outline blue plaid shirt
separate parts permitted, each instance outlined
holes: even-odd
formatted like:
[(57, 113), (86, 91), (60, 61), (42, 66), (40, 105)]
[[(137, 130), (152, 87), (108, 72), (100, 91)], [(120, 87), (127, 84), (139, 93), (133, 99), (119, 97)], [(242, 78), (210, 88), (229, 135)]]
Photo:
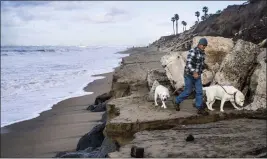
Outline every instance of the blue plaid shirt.
[(205, 58), (205, 54), (203, 50), (202, 52), (198, 47), (194, 47), (196, 48), (191, 49), (188, 54), (187, 56), (187, 60), (186, 65), (184, 70), (186, 74), (188, 74), (193, 75), (193, 72), (197, 72), (200, 75), (202, 73), (204, 65)]

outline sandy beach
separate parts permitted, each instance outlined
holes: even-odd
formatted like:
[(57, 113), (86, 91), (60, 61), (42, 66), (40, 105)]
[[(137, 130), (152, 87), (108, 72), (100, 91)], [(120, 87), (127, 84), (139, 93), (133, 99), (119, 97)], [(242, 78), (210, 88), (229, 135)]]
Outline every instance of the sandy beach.
[(64, 100), (54, 105), (52, 109), (41, 113), (39, 117), (29, 120), (17, 123), (1, 128), (1, 157), (9, 158), (18, 157), (22, 158), (29, 157), (54, 157), (59, 151), (71, 151), (76, 149), (76, 146), (81, 136), (90, 131), (95, 125), (99, 123), (103, 112), (97, 113), (89, 112), (86, 108), (94, 102), (95, 98), (99, 95), (107, 92), (110, 90), (112, 82), (113, 72), (104, 74), (99, 76), (106, 76), (106, 78), (97, 80), (87, 85), (84, 90), (91, 92), (95, 92), (91, 95), (87, 95), (79, 97), (76, 97)]

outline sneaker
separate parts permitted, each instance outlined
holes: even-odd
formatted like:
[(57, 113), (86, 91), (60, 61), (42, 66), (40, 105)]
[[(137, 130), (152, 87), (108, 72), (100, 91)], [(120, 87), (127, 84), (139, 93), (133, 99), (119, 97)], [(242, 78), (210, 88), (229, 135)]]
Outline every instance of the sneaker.
[(172, 102), (173, 100), (173, 103), (175, 106), (176, 111), (180, 111), (180, 104), (177, 104), (176, 101), (176, 97), (174, 95)]
[(180, 104), (175, 104), (176, 106), (175, 110), (176, 108), (176, 111), (180, 111)]
[(203, 108), (197, 110), (197, 114), (204, 115), (205, 116), (209, 115), (209, 112), (207, 111)]

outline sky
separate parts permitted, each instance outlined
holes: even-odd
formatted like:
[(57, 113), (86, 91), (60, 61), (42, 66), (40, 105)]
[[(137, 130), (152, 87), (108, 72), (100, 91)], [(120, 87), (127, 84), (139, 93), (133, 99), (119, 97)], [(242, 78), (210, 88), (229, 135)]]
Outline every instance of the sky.
[(245, 1), (1, 1), (1, 46), (6, 45), (22, 45), (33, 46), (48, 45), (52, 46), (103, 45), (124, 45), (135, 46), (148, 45), (162, 36), (173, 34), (171, 17), (177, 13), (180, 17), (178, 25), (179, 34), (183, 30), (181, 23), (183, 20), (187, 22), (187, 29), (191, 27), (197, 19), (194, 12), (199, 11), (203, 16), (202, 8), (206, 5), (209, 9), (209, 13), (214, 13), (218, 10), (224, 10), (228, 5), (241, 4)]

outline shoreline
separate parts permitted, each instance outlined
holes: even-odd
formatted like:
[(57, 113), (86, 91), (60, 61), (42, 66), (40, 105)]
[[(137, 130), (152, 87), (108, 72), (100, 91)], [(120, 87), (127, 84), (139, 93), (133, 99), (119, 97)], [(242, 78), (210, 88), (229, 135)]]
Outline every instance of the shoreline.
[[(92, 75), (92, 77), (101, 77), (103, 78), (96, 79), (91, 82), (90, 82), (83, 86), (81, 90), (85, 93), (84, 95), (70, 96), (66, 96), (66, 97), (62, 99), (57, 101), (58, 102), (54, 102), (54, 104), (48, 104), (50, 105), (45, 107), (45, 109), (46, 107), (47, 109), (38, 113), (38, 116), (34, 117), (30, 117), (26, 119), (20, 120), (10, 124), (6, 125), (2, 127), (1, 128), (1, 133), (0, 131), (1, 135), (3, 133), (7, 133), (9, 132), (5, 131), (5, 128), (14, 124), (30, 120), (37, 118), (44, 112), (48, 111), (52, 109), (53, 109), (54, 106), (63, 101), (74, 98), (79, 97), (81, 97), (91, 95), (95, 93), (90, 91), (87, 88), (89, 84), (95, 82), (97, 80), (103, 79), (107, 77), (105, 75), (109, 73), (111, 73), (114, 71), (110, 72), (109, 72), (101, 74)], [(48, 108), (47, 107), (50, 107)]]
[(79, 140), (84, 134), (88, 132), (96, 125), (100, 122), (103, 112), (95, 113), (97, 112), (91, 112), (85, 109), (90, 105), (94, 103), (94, 101), (97, 96), (110, 91), (111, 87), (114, 70), (112, 72), (94, 75), (92, 76), (103, 76), (104, 78), (93, 80), (95, 81), (89, 83), (84, 87), (83, 91), (88, 92), (95, 92), (92, 94), (65, 99), (53, 105), (51, 109), (44, 111), (37, 117), (2, 127), (1, 128), (1, 157), (54, 157), (57, 152), (66, 151), (74, 151)]

